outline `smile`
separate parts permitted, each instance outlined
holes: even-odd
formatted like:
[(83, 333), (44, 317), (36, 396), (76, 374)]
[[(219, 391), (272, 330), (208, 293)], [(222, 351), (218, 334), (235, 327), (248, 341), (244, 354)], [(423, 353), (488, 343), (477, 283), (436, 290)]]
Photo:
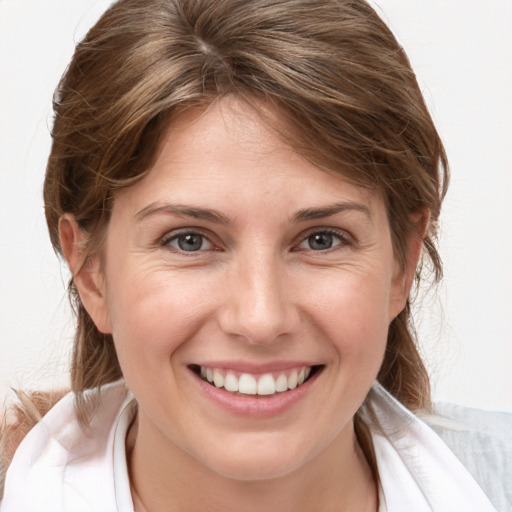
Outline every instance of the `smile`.
[(315, 372), (316, 367), (312, 366), (304, 366), (296, 368), (290, 368), (280, 371), (261, 374), (243, 373), (232, 370), (228, 370), (220, 368), (214, 368), (202, 366), (197, 366), (196, 371), (204, 381), (218, 388), (222, 388), (231, 393), (239, 395), (254, 395), (269, 396), (284, 393), (300, 386)]

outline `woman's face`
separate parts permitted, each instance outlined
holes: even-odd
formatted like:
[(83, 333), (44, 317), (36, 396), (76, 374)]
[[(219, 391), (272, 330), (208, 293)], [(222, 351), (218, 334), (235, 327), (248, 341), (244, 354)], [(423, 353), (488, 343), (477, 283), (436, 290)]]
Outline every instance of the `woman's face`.
[(101, 330), (112, 332), (125, 380), (139, 402), (139, 437), (157, 453), (185, 453), (190, 460), (219, 474), (239, 479), (264, 479), (291, 473), (326, 455), (332, 447), (354, 444), (352, 419), (376, 377), (383, 358), (389, 322), (402, 310), (408, 292), (404, 276), (394, 259), (384, 202), (374, 194), (318, 169), (283, 144), (246, 104), (229, 99), (218, 102), (205, 113), (189, 111), (177, 119), (168, 131), (154, 166), (142, 181), (118, 194), (115, 200), (103, 255), (103, 278), (99, 285), (105, 299), (95, 319)]

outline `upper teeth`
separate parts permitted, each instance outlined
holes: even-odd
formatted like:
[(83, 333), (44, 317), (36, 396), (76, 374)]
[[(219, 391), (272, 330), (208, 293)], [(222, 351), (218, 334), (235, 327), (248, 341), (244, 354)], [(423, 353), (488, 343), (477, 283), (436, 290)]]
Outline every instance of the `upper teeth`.
[(238, 374), (232, 371), (214, 368), (208, 368), (200, 366), (200, 376), (217, 387), (224, 387), (227, 391), (253, 395), (271, 395), (277, 392), (282, 392), (293, 389), (302, 384), (309, 376), (311, 371), (311, 367), (303, 367), (289, 370), (276, 374), (268, 373), (258, 376), (248, 373), (244, 373)]

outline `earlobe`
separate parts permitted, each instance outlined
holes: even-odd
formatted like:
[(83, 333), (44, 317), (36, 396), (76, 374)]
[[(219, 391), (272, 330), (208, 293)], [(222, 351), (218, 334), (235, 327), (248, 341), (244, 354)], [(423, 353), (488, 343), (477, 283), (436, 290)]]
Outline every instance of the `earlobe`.
[(412, 286), (414, 281), (416, 270), (422, 251), (424, 238), (427, 232), (430, 220), (430, 210), (425, 210), (412, 215), (412, 219), (413, 228), (409, 236), (407, 243), (405, 257), (405, 268), (401, 268), (398, 263), (393, 285), (394, 290), (393, 293), (390, 315), (390, 321), (394, 319), (405, 307)]
[(105, 333), (111, 333), (110, 323), (103, 276), (100, 270), (100, 260), (99, 255), (87, 256), (85, 248), (87, 240), (87, 235), (79, 226), (73, 214), (64, 214), (59, 221), (59, 234), (62, 251), (72, 275), (74, 283), (78, 291), (83, 305), (94, 322), (99, 331)]

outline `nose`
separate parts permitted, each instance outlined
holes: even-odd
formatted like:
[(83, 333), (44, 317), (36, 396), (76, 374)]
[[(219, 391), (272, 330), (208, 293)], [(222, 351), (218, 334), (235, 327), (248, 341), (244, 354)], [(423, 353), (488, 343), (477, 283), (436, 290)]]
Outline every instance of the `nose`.
[(260, 345), (270, 344), (289, 335), (296, 329), (299, 318), (298, 312), (291, 297), (291, 291), (288, 286), (288, 278), (283, 263), (279, 261), (279, 257), (263, 254), (254, 254), (245, 257), (241, 257), (229, 274), (224, 292), (225, 296), (224, 306), (221, 311), (219, 320), (221, 329), (231, 336), (238, 337), (251, 344)]

